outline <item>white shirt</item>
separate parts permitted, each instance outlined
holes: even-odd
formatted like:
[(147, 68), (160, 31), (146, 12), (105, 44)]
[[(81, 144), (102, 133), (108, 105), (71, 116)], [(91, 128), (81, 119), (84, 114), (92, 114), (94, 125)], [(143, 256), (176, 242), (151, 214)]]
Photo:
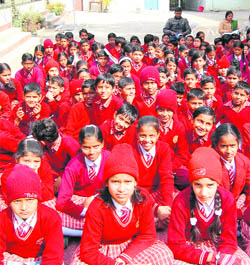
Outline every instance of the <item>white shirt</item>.
[(156, 153), (156, 149), (155, 145), (153, 146), (149, 152), (147, 152), (139, 143), (139, 147), (142, 152), (142, 153), (144, 157), (144, 158), (146, 162), (148, 157), (146, 156), (149, 154), (154, 158)]
[(235, 159), (233, 158), (234, 159), (230, 162), (229, 162), (222, 157), (221, 156), (222, 161), (223, 161), (226, 168), (228, 171), (232, 166), (234, 173), (235, 176), (236, 170)]
[(113, 203), (115, 207), (116, 214), (120, 217), (122, 217), (123, 213), (122, 210), (121, 212), (122, 207), (127, 207), (131, 212), (133, 209), (133, 207), (131, 202), (130, 199), (129, 199), (125, 205), (122, 205), (117, 202), (112, 198)]
[(215, 205), (214, 197), (210, 202), (206, 203), (202, 203), (197, 197), (197, 202), (199, 203), (197, 203), (200, 210), (200, 212), (203, 206), (205, 211), (205, 216), (208, 217), (214, 209), (214, 203)]
[(20, 217), (17, 215), (13, 213), (17, 221), (16, 222), (14, 218), (13, 220), (14, 226), (14, 230), (17, 230), (20, 225), (24, 223), (25, 225), (26, 226), (22, 229), (24, 229), (26, 233), (28, 232), (30, 228), (34, 228), (36, 224), (37, 220), (37, 212), (34, 212), (35, 216), (33, 216), (33, 214), (25, 220)]
[(96, 174), (98, 174), (100, 167), (102, 157), (101, 153), (95, 161), (90, 161), (88, 158), (84, 157), (87, 168), (88, 172), (89, 171), (91, 166), (93, 166), (94, 163), (95, 165), (95, 170)]

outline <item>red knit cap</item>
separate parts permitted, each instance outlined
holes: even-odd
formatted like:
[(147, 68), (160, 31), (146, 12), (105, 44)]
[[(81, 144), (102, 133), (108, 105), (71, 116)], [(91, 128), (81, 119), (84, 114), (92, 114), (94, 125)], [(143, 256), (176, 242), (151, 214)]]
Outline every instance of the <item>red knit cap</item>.
[(39, 177), (34, 170), (29, 167), (25, 165), (20, 164), (16, 164), (7, 179), (6, 185), (7, 191), (7, 199), (8, 203), (16, 199), (23, 198), (34, 198), (40, 200), (41, 200), (41, 188), (40, 179)]
[(108, 179), (108, 178), (113, 176), (116, 174), (125, 173), (132, 176), (137, 180), (138, 180), (139, 174), (138, 166), (134, 156), (132, 146), (124, 143), (125, 144), (119, 144), (114, 146), (110, 155), (106, 161), (104, 168), (104, 175), (103, 180), (105, 183)]
[(218, 64), (218, 68), (221, 69), (226, 68), (230, 68), (230, 62), (227, 56), (225, 54), (224, 57), (223, 55), (219, 61), (218, 59), (218, 63), (216, 64)]
[(177, 99), (176, 92), (174, 90), (170, 89), (164, 89), (158, 94), (156, 102), (156, 108), (163, 108), (172, 110), (175, 113), (177, 110)]
[(189, 162), (189, 174), (190, 182), (203, 178), (207, 178), (211, 179), (215, 181), (219, 184), (222, 182), (222, 166), (221, 166), (219, 154), (213, 149), (209, 147), (200, 147), (195, 150), (192, 154), (191, 158)]
[(84, 80), (72, 80), (70, 84), (70, 90), (71, 96), (73, 96), (77, 93), (82, 92), (82, 84)]
[(48, 72), (51, 68), (55, 67), (59, 70), (57, 71), (60, 71), (59, 65), (55, 60), (51, 59), (46, 63), (45, 68), (46, 73), (48, 73)]
[(45, 49), (48, 48), (54, 48), (54, 45), (51, 39), (47, 39), (45, 40), (44, 41), (44, 45), (43, 45)]
[(140, 80), (141, 84), (142, 84), (147, 81), (150, 80), (156, 82), (159, 87), (160, 83), (160, 75), (156, 67), (152, 66), (148, 66), (142, 70), (140, 74)]

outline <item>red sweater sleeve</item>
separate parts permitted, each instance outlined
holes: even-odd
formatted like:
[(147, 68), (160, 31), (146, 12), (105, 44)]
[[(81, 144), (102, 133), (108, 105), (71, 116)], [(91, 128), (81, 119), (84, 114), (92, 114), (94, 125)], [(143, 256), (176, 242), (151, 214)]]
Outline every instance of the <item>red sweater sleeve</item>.
[(0, 117), (2, 118), (9, 119), (12, 113), (11, 112), (11, 107), (9, 97), (5, 92), (0, 91)]

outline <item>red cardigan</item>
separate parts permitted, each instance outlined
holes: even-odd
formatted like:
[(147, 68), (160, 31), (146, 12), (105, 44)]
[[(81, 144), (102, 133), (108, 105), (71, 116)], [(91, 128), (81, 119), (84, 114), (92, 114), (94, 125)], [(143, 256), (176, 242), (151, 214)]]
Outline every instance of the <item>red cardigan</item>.
[[(23, 89), (21, 84), (17, 79), (11, 78), (12, 83), (13, 82), (15, 89), (11, 90), (7, 88), (3, 85), (4, 87), (2, 91), (6, 93), (9, 97), (10, 102), (12, 102), (14, 100), (18, 100), (20, 103), (23, 99)], [(1, 84), (1, 80), (0, 82)]]
[(134, 98), (133, 104), (136, 108), (138, 111), (139, 117), (146, 116), (146, 115), (157, 116), (156, 111), (156, 96), (155, 99), (151, 104), (152, 105), (147, 105), (142, 97), (142, 95), (140, 94)]
[(17, 255), (24, 258), (33, 258), (37, 257), (42, 256), (42, 260), (41, 265), (61, 265), (63, 262), (63, 255), (64, 251), (61, 219), (55, 210), (51, 209), (44, 205), (40, 204), (39, 203), (37, 213), (37, 221), (35, 226), (29, 237), (25, 240), (22, 240), (17, 237), (14, 228), (12, 218), (12, 210), (8, 208), (0, 212), (0, 264), (3, 264), (3, 252), (8, 252), (8, 253)]
[(83, 153), (77, 154), (68, 164), (64, 172), (60, 189), (57, 200), (56, 207), (59, 210), (66, 213), (79, 218), (81, 213), (84, 209), (83, 205), (78, 205), (74, 203), (71, 199), (73, 194), (75, 194), (84, 197), (89, 197), (96, 194), (97, 190), (101, 189), (103, 185), (104, 164), (110, 153), (109, 151), (105, 151), (103, 150), (101, 154), (102, 156), (100, 168), (95, 179), (93, 180), (89, 179), (88, 174), (87, 168), (84, 157)]
[[(92, 202), (89, 207), (85, 219), (85, 223), (80, 248), (80, 259), (88, 264), (95, 264), (99, 265), (103, 264), (110, 265), (116, 264), (115, 260), (100, 253), (99, 248), (101, 244), (116, 244), (118, 245), (129, 240), (133, 240), (130, 244), (119, 257), (127, 264), (132, 264), (132, 259), (140, 252), (152, 245), (156, 238), (156, 234), (152, 208), (152, 202), (146, 197), (143, 203), (135, 204), (129, 218), (127, 224), (122, 224), (119, 218), (112, 207), (107, 205), (103, 200), (97, 197)], [(142, 195), (146, 196), (145, 191)]]
[[(168, 228), (168, 245), (174, 254), (174, 258), (180, 260), (193, 264), (200, 264), (205, 265), (208, 254), (207, 251), (197, 248), (187, 243), (189, 240), (191, 224), (190, 223), (190, 200), (191, 188), (189, 187), (179, 193), (175, 199), (173, 204), (170, 221)], [(237, 212), (234, 198), (230, 192), (221, 187), (217, 187), (220, 194), (222, 203), (222, 214), (220, 218), (222, 227), (222, 232), (220, 236), (220, 242), (217, 247), (217, 251), (223, 253), (232, 255), (237, 249), (238, 244), (237, 241)], [(201, 241), (209, 240), (208, 228), (214, 219), (213, 215), (207, 222), (203, 220), (196, 208), (194, 211), (194, 215), (197, 219), (197, 226), (201, 234)]]
[(114, 120), (109, 120), (105, 122), (100, 126), (103, 136), (105, 145), (105, 149), (112, 150), (112, 149), (115, 145), (125, 143), (133, 145), (134, 141), (135, 141), (136, 131), (136, 127), (133, 125), (132, 125), (127, 129), (124, 131), (124, 135), (116, 135), (113, 133), (112, 132), (112, 128), (111, 124), (113, 121)]
[(134, 149), (134, 153), (139, 169), (139, 176), (138, 185), (146, 189), (150, 192), (153, 192), (159, 189), (161, 193), (163, 205), (171, 207), (173, 199), (174, 183), (174, 178), (172, 172), (171, 152), (170, 148), (168, 144), (157, 140), (156, 147), (156, 154), (152, 163), (148, 168), (144, 161), (140, 148), (137, 143)]
[(0, 117), (5, 119), (9, 119), (10, 118), (12, 113), (11, 110), (11, 106), (9, 96), (4, 92), (0, 90)]

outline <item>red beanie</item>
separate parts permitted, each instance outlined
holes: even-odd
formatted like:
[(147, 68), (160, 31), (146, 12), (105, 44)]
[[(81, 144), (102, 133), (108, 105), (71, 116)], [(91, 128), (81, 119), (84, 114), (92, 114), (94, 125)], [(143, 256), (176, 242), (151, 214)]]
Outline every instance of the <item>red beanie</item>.
[(106, 161), (104, 168), (104, 175), (103, 179), (105, 183), (108, 179), (116, 174), (125, 173), (132, 176), (137, 180), (138, 180), (139, 174), (138, 166), (134, 156), (132, 146), (124, 143), (125, 144), (119, 144), (114, 146), (110, 155)]
[(177, 98), (176, 93), (174, 90), (170, 89), (163, 89), (158, 95), (156, 101), (156, 108), (164, 108), (172, 110), (175, 114), (176, 112), (178, 107), (177, 104)]
[(221, 69), (226, 68), (230, 68), (230, 62), (227, 56), (225, 55), (221, 57), (222, 58), (218, 60), (218, 68)]
[(192, 154), (191, 158), (189, 162), (189, 174), (190, 182), (203, 178), (207, 178), (211, 179), (215, 181), (219, 184), (222, 182), (222, 166), (221, 166), (219, 154), (213, 149), (209, 147), (200, 147), (195, 150)]
[(77, 93), (82, 92), (82, 84), (84, 80), (72, 80), (70, 84), (70, 90), (71, 96), (73, 96)]
[(51, 39), (47, 39), (45, 40), (44, 41), (44, 45), (43, 45), (45, 49), (48, 48), (54, 48), (54, 45)]
[(51, 68), (56, 67), (58, 70), (59, 72), (60, 70), (59, 64), (55, 61), (56, 60), (51, 59), (46, 63), (45, 68), (47, 74), (48, 72)]
[(41, 187), (40, 178), (33, 169), (25, 165), (20, 164), (16, 164), (7, 179), (6, 185), (7, 191), (7, 199), (8, 203), (16, 199), (23, 198), (34, 198), (40, 200), (41, 200)]
[(156, 82), (159, 87), (160, 83), (160, 75), (156, 67), (152, 66), (148, 66), (146, 67), (141, 71), (140, 76), (140, 80), (141, 84), (142, 84), (148, 80), (150, 80)]

